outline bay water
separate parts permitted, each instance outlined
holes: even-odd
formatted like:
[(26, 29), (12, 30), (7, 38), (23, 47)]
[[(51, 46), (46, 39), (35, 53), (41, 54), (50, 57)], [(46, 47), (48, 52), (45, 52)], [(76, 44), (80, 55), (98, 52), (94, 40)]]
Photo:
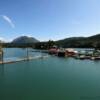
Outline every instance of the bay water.
[[(59, 58), (54, 56), (50, 56), (49, 54), (48, 58), (42, 59), (36, 59), (28, 61), (20, 62), (9, 64), (0, 65), (0, 100), (100, 100), (100, 61), (82, 60), (77, 60), (73, 58)], [(25, 57), (26, 55), (26, 51), (25, 49), (21, 50), (17, 49), (5, 49), (5, 60), (9, 59), (13, 58), (12, 59), (20, 57)], [(39, 55), (40, 53), (36, 52), (38, 53), (36, 53), (34, 52), (29, 54), (33, 56), (35, 55)]]

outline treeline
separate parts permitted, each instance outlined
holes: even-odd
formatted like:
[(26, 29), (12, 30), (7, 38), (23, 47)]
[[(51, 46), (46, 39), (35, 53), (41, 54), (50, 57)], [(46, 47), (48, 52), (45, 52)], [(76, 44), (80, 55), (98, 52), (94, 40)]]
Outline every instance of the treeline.
[(100, 34), (97, 35), (96, 35), (89, 37), (75, 37), (63, 39), (64, 40), (54, 41), (50, 40), (46, 42), (42, 42), (32, 43), (3, 43), (3, 47), (19, 47), (23, 48), (30, 47), (37, 49), (48, 49), (55, 45), (58, 47), (68, 48), (66, 47), (71, 48), (100, 48)]
[(56, 42), (57, 45), (61, 45), (63, 47), (68, 47), (81, 48), (100, 48), (100, 34), (97, 34), (99, 35), (95, 35), (90, 37), (78, 37), (68, 38), (63, 40), (57, 41)]
[(50, 40), (46, 42), (41, 42), (35, 43), (35, 49), (49, 49), (55, 45), (56, 45), (55, 41)]
[(50, 40), (48, 42), (44, 42), (32, 43), (4, 43), (0, 44), (3, 46), (1, 47), (10, 48), (25, 48), (30, 47), (36, 49), (48, 49), (55, 45), (55, 42)]
[(56, 47), (70, 48), (100, 48), (100, 34), (98, 34), (93, 36), (87, 37), (77, 37), (67, 38), (62, 40), (56, 41), (49, 40), (48, 42), (41, 42), (36, 44), (36, 48), (45, 49), (47, 49), (53, 46), (54, 45), (58, 46)]

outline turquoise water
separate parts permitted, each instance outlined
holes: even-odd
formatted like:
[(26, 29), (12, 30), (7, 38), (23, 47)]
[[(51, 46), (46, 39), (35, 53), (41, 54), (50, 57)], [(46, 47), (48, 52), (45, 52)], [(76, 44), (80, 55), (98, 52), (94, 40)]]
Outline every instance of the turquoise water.
[[(4, 61), (14, 61), (19, 58), (26, 58), (27, 56), (27, 49), (11, 48), (5, 48), (4, 51)], [(28, 53), (30, 57), (33, 57), (41, 55), (41, 53), (37, 52), (30, 52), (31, 51), (35, 51), (33, 50), (29, 48), (29, 50), (28, 48), (29, 53)]]
[[(0, 65), (0, 100), (100, 100), (100, 61), (81, 60), (77, 60), (72, 58), (60, 58), (52, 56), (47, 57), (49, 58), (41, 59), (37, 59), (30, 61), (14, 63), (12, 64)], [(8, 51), (11, 52), (11, 51), (12, 50)]]

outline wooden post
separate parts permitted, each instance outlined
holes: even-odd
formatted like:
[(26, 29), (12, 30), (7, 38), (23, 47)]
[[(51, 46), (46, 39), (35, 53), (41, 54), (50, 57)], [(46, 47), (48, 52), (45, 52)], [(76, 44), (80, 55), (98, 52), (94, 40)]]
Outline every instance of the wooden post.
[(3, 49), (1, 43), (0, 45), (0, 60), (2, 63), (3, 65)]
[(29, 56), (28, 47), (27, 50), (27, 60), (29, 60)]

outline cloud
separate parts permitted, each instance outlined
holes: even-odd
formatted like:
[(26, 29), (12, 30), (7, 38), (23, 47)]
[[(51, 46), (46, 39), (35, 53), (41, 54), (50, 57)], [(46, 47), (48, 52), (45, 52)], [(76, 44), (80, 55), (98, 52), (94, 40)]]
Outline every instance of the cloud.
[(15, 28), (15, 26), (11, 19), (7, 16), (5, 15), (1, 15), (4, 20), (9, 23), (12, 28)]

